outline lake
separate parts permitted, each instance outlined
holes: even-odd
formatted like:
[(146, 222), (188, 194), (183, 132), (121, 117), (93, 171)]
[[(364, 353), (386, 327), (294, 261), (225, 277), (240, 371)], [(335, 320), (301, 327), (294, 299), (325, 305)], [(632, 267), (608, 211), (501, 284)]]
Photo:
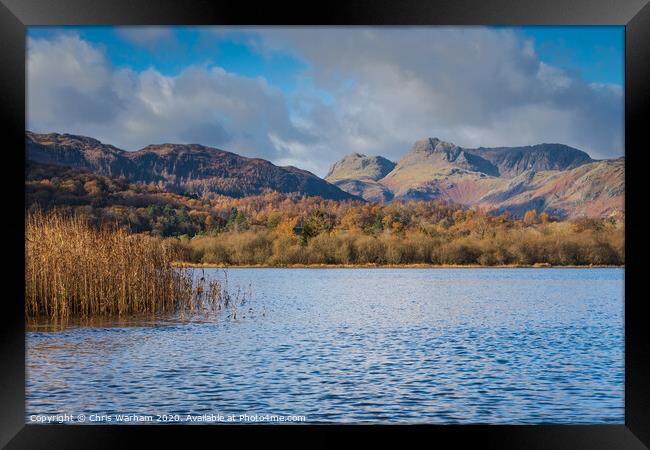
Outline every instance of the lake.
[[(251, 287), (252, 297), (233, 316), (195, 323), (168, 323), (69, 328), (58, 332), (28, 332), (26, 351), (26, 403), (28, 423), (38, 414), (82, 414), (84, 422), (115, 423), (116, 414), (153, 416), (155, 421), (201, 416), (207, 421), (235, 416), (239, 421), (302, 420), (308, 422), (478, 424), (564, 423), (624, 423), (624, 269), (227, 269), (229, 287)], [(223, 278), (223, 270), (209, 269), (206, 274)]]

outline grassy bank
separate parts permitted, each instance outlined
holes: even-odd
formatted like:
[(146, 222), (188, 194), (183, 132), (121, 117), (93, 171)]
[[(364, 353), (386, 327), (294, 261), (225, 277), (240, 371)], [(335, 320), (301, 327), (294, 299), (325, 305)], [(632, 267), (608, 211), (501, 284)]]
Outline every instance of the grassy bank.
[(111, 317), (158, 314), (173, 314), (181, 312), (212, 309), (219, 305), (224, 294), (218, 281), (194, 280), (191, 270), (174, 268), (171, 261), (178, 258), (173, 248), (155, 239), (142, 235), (133, 235), (122, 229), (104, 227), (100, 229), (92, 227), (85, 218), (62, 214), (55, 211), (47, 213), (37, 211), (26, 215), (26, 265), (25, 269), (26, 297), (25, 313), (28, 319), (41, 319), (60, 320), (70, 318)]

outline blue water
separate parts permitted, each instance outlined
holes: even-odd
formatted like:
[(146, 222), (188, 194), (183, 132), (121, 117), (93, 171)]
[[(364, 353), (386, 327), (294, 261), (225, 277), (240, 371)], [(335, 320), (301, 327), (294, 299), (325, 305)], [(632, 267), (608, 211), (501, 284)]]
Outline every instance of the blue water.
[[(623, 269), (228, 269), (229, 286), (251, 286), (252, 297), (233, 314), (203, 323), (68, 329), (62, 332), (31, 332), (27, 334), (27, 417), (36, 414), (127, 414), (184, 416), (190, 414), (303, 416), (306, 422), (491, 423), (586, 423), (624, 423), (624, 384)], [(222, 277), (223, 271), (209, 270), (210, 275)]]

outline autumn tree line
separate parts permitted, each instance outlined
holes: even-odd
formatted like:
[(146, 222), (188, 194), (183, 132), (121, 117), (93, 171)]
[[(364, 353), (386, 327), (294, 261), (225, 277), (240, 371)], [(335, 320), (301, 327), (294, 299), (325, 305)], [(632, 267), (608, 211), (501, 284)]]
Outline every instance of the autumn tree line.
[(149, 235), (175, 250), (178, 261), (222, 265), (259, 265), (282, 266), (297, 264), (377, 265), (396, 264), (475, 265), (624, 265), (624, 220), (622, 216), (610, 218), (583, 218), (565, 220), (532, 210), (520, 218), (460, 206), (440, 201), (418, 201), (373, 204), (356, 201), (338, 201), (273, 192), (239, 199), (230, 197), (196, 198), (164, 191), (156, 187), (132, 184), (128, 181), (60, 168), (34, 168), (26, 179), (27, 210), (55, 208), (85, 217), (93, 225), (113, 224), (137, 233)]

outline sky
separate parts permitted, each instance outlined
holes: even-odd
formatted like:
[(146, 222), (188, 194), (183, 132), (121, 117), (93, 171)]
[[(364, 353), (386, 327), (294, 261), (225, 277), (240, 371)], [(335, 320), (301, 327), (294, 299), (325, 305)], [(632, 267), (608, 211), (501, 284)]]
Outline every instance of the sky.
[(513, 146), (560, 142), (583, 150), (599, 160), (624, 155), (624, 27), (610, 26), (549, 27), (209, 27), (29, 27), (27, 33), (27, 126), (30, 131), (82, 134), (126, 150), (136, 150), (152, 143), (198, 143), (252, 157), (261, 157), (279, 165), (293, 165), (323, 176), (337, 159), (354, 152), (399, 160), (419, 138), (434, 137), (465, 147)]

